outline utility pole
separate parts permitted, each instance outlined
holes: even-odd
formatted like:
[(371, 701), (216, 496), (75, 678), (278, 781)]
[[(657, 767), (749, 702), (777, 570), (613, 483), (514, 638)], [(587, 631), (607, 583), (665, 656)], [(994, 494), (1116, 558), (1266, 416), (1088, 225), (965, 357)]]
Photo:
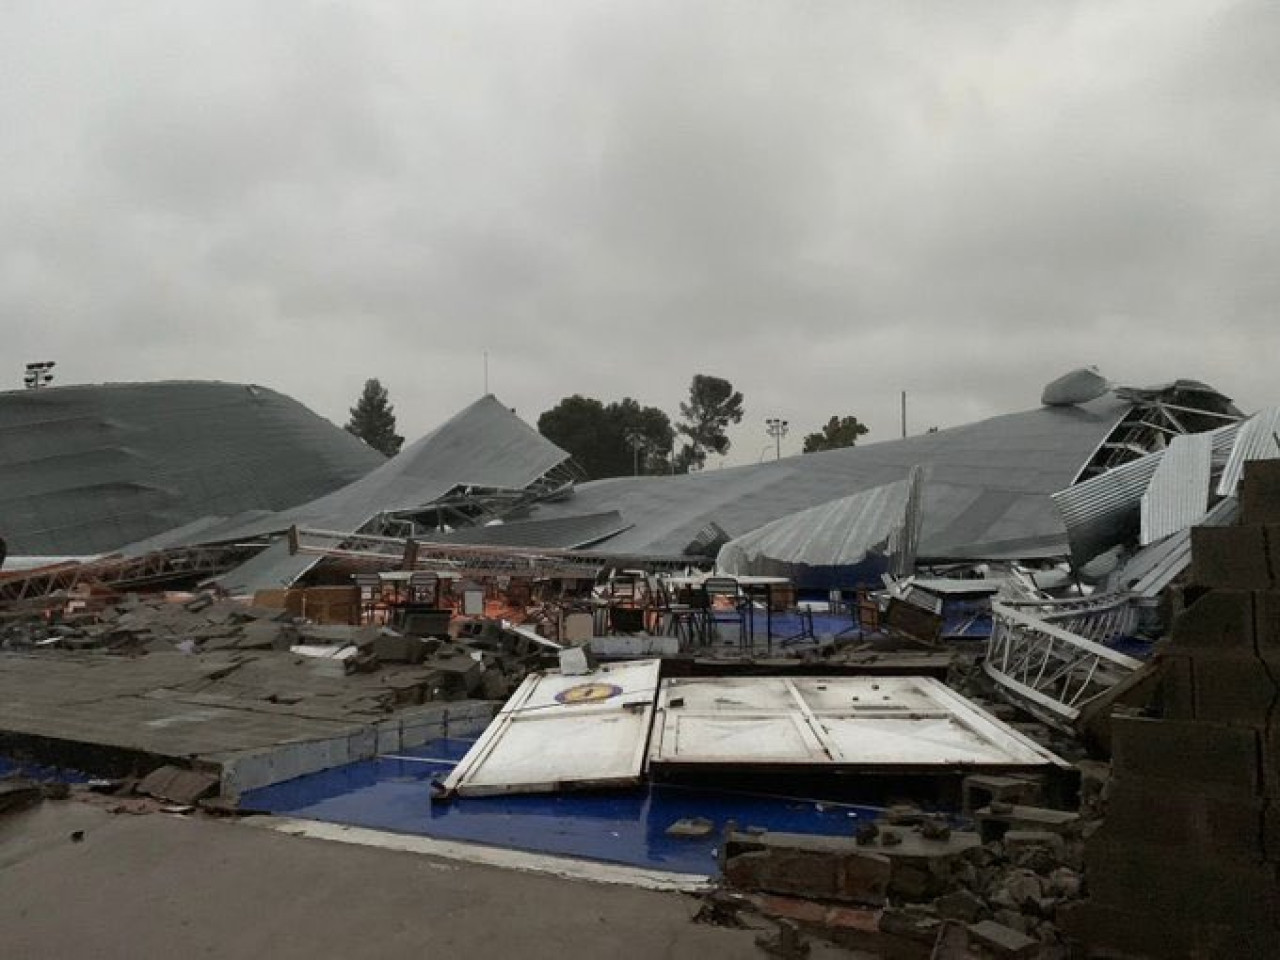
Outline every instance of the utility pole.
[(902, 438), (906, 438), (907, 434), (907, 394), (904, 389), (901, 393), (901, 434)]
[(776, 418), (767, 418), (766, 421), (767, 434), (775, 441), (776, 460), (780, 460), (780, 449), (781, 439), (787, 434), (789, 425), (787, 420)]

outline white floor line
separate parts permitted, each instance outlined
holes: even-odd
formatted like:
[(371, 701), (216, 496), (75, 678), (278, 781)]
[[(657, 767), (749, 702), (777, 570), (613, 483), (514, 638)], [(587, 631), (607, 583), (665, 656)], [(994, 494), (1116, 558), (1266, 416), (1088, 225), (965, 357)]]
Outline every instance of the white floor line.
[(252, 816), (243, 818), (238, 823), (292, 835), (426, 855), (455, 861), (549, 875), (567, 879), (632, 886), (661, 891), (696, 892), (708, 889), (712, 884), (709, 876), (655, 870), (510, 849), (466, 842), (452, 841), (352, 826), (285, 817)]

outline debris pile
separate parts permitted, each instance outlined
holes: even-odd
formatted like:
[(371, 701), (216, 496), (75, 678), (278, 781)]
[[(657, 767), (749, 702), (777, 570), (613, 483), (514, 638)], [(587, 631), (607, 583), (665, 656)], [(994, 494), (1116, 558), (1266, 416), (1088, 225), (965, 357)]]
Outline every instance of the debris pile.
[[(733, 909), (752, 909), (847, 947), (902, 957), (932, 956), (1068, 957), (1069, 945), (1059, 926), (1059, 915), (1084, 896), (1084, 838), (1098, 824), (1069, 812), (995, 802), (976, 812), (980, 830), (957, 829), (946, 819), (906, 805), (889, 808), (879, 820), (860, 824), (849, 838), (727, 830), (722, 848), (726, 888), (708, 895), (716, 907), (703, 915), (722, 917)], [(953, 953), (933, 953), (947, 945)]]
[(177, 652), (196, 655), (276, 652), (295, 663), (304, 662), (316, 675), (338, 677), (389, 670), (388, 685), (401, 692), (388, 703), (388, 710), (397, 704), (468, 698), (497, 699), (507, 697), (545, 652), (537, 637), (490, 620), (466, 623), (458, 640), (412, 636), (384, 626), (319, 625), (291, 616), (287, 611), (247, 605), (205, 592), (183, 602), (170, 602), (159, 596), (128, 595), (99, 609), (67, 612), (55, 617), (10, 611), (0, 623), (0, 650), (31, 653), (139, 656)]

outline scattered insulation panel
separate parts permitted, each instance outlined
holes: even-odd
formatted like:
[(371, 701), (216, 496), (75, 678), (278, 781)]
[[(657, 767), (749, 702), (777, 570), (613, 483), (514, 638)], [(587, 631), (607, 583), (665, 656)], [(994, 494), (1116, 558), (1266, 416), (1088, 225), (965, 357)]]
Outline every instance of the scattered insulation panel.
[(921, 677), (719, 677), (667, 679), (661, 685), (648, 761), (653, 769), (710, 765), (758, 770), (770, 766), (926, 772), (959, 768), (1005, 768), (1062, 765), (1062, 760), (1010, 727), (987, 714), (937, 680)]
[(642, 776), (660, 669), (659, 660), (644, 660), (602, 667), (587, 675), (565, 676), (553, 671), (530, 674), (443, 785), (447, 793), (462, 796), (553, 792), (578, 789), (619, 787), (637, 784)]

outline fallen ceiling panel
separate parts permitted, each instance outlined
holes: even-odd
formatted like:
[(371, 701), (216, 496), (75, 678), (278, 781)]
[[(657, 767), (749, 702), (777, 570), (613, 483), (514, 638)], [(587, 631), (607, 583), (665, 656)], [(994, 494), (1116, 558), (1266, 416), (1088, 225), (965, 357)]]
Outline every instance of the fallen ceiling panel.
[(545, 792), (635, 785), (642, 777), (661, 663), (657, 659), (605, 666), (585, 675), (574, 676), (551, 672), (530, 674), (443, 785), (447, 793), (462, 796)]
[(768, 768), (833, 768), (871, 772), (934, 771), (962, 768), (1028, 768), (1064, 764), (1058, 757), (962, 698), (937, 680), (921, 677), (712, 677), (664, 679), (660, 691), (648, 758), (653, 771), (710, 766), (758, 771)]

